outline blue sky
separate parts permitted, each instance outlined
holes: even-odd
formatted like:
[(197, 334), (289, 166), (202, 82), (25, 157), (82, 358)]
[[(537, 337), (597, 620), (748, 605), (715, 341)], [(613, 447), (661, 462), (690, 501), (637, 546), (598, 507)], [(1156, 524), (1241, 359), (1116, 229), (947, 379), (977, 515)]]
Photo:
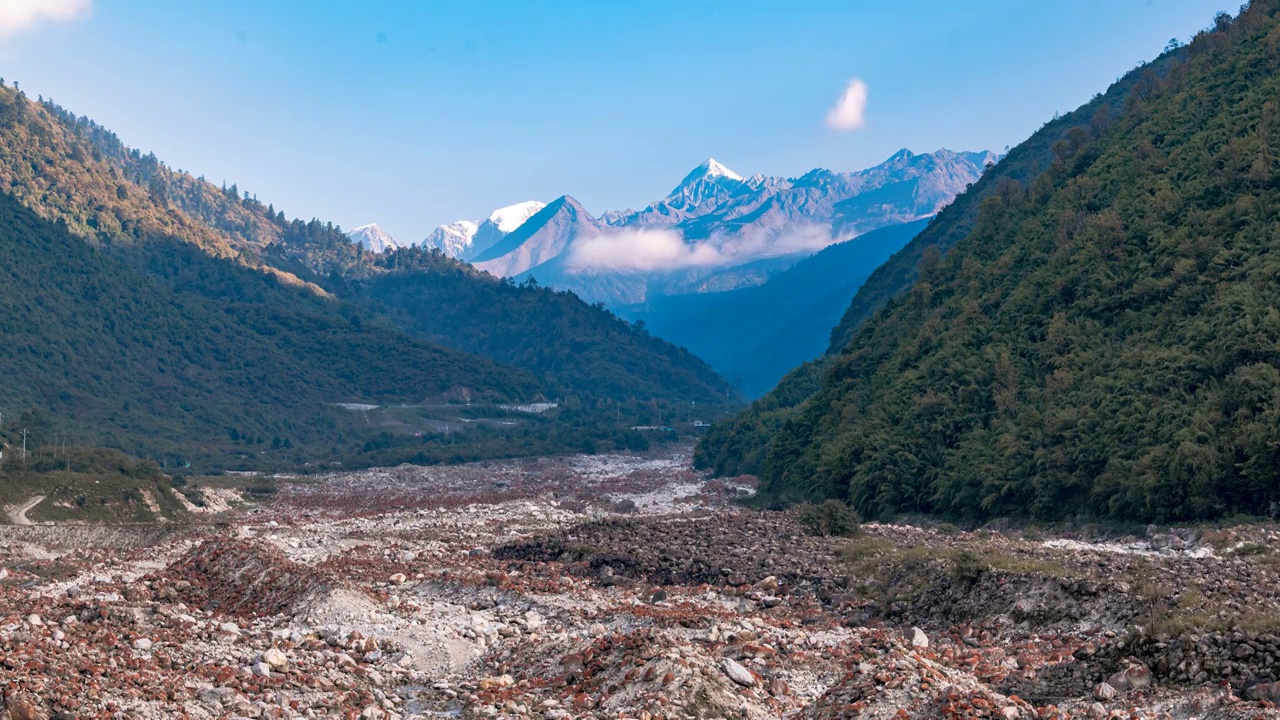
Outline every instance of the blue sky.
[[(1207, 0), (948, 1), (638, 2), (340, 2), (336, 0), (222, 0), (213, 3), (160, 0), (0, 0), (0, 75), (115, 130), (125, 142), (215, 182), (235, 182), (292, 215), (332, 220), (348, 228), (375, 220), (400, 240), (418, 240), (443, 221), (482, 217), (498, 205), (571, 193), (593, 212), (643, 205), (667, 193), (691, 168), (710, 155), (742, 174), (797, 175), (818, 166), (847, 171), (875, 164), (903, 146), (915, 151), (995, 149), (1017, 144), (1053, 115), (1083, 103), (1140, 61), (1157, 56), (1171, 37), (1185, 40), (1235, 3)], [(823, 120), (852, 79), (865, 82), (867, 101), (860, 128), (840, 131)], [(56, 17), (23, 15), (32, 6)]]

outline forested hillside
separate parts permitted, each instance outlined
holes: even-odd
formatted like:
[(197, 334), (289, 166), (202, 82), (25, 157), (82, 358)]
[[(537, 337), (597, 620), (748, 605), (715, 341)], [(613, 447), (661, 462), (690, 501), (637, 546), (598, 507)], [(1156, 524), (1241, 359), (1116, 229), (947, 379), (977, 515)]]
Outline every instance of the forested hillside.
[(726, 408), (737, 393), (690, 352), (642, 332), (623, 322), (601, 306), (588, 306), (574, 295), (528, 284), (520, 286), (485, 275), (434, 250), (407, 247), (378, 259), (385, 272), (370, 277), (346, 291), (379, 305), (383, 314), (424, 337), (528, 370), (541, 381), (550, 397), (569, 398), (616, 413), (619, 405), (639, 411), (657, 401), (667, 414), (695, 402)]
[[(114, 254), (103, 253), (72, 234), (64, 224), (40, 218), (9, 195), (0, 194), (0, 337), (0, 395), (11, 431), (19, 420), (36, 433), (32, 446), (51, 439), (43, 431), (56, 430), (79, 445), (110, 445), (138, 455), (164, 456), (176, 461), (213, 456), (256, 456), (263, 451), (306, 450), (326, 456), (362, 442), (366, 432), (332, 405), (339, 402), (420, 402), (464, 392), (479, 399), (507, 401), (529, 399), (541, 392), (538, 382), (523, 372), (326, 311), (308, 312), (311, 303), (330, 303), (301, 288), (282, 287), (270, 276), (209, 257), (185, 243), (171, 243), (171, 253), (150, 253), (150, 262), (169, 262), (174, 280), (193, 279), (224, 295), (221, 300), (177, 292)], [(278, 294), (296, 295), (296, 303), (278, 301)]]
[(777, 498), (843, 496), (869, 516), (919, 511), (973, 519), (1001, 515), (1056, 519), (1081, 513), (1135, 520), (1173, 520), (1268, 512), (1280, 497), (1280, 271), (1280, 29), (1275, 1), (1253, 3), (1238, 19), (1220, 15), (1213, 30), (1129, 75), (1106, 95), (1038, 133), (1005, 162), (1028, 158), (1053, 138), (1044, 170), (1019, 179), (998, 168), (941, 215), (904, 253), (926, 247), (931, 238), (963, 237), (948, 254), (920, 250), (917, 282), (874, 313), (878, 285), (859, 294), (847, 318), (852, 337), (821, 375), (819, 388), (769, 436), (765, 450), (741, 442), (747, 422), (722, 429), (702, 448), (702, 463), (726, 467), (756, 451), (765, 494)]
[[(436, 343), (519, 367), (538, 379), (541, 397), (574, 397), (589, 406), (607, 407), (610, 418), (647, 421), (651, 415), (696, 402), (724, 409), (738, 406), (737, 392), (698, 358), (570, 295), (529, 286), (510, 286), (455, 260), (415, 248), (377, 255), (350, 242), (339, 226), (317, 220), (288, 219), (284, 212), (233, 185), (217, 186), (164, 165), (156, 156), (128, 148), (114, 133), (49, 101), (26, 103), (15, 90), (0, 86), (0, 101), (9, 102), (8, 123), (0, 116), (0, 143), (14, 151), (0, 157), (0, 180), (9, 179), (19, 198), (45, 216), (64, 219), (78, 234), (108, 246), (143, 270), (181, 292), (197, 292), (214, 301), (225, 296), (229, 269), (205, 262), (166, 237), (190, 241), (207, 252), (265, 272), (292, 284), (305, 283), (319, 295), (328, 294), (343, 302), (308, 306), (308, 311), (368, 320)], [(305, 303), (303, 299), (258, 287), (255, 302)], [(26, 169), (39, 166), (45, 179), (34, 178)]]
[(627, 318), (644, 321), (650, 332), (691, 350), (750, 397), (758, 397), (771, 390), (788, 371), (825, 353), (829, 334), (863, 281), (876, 268), (926, 226), (926, 219), (875, 229), (853, 239), (834, 244), (802, 260), (759, 285), (722, 292), (687, 293), (676, 295), (655, 295), (646, 304), (622, 311)]
[(731, 420), (718, 424), (698, 447), (697, 460), (700, 467), (724, 474), (760, 473), (766, 444), (801, 401), (805, 400), (832, 359), (840, 353), (864, 322), (894, 297), (908, 290), (916, 280), (921, 262), (930, 257), (929, 263), (946, 253), (972, 230), (980, 204), (1007, 180), (1027, 184), (1053, 162), (1053, 145), (1076, 127), (1091, 132), (1122, 111), (1131, 92), (1148, 71), (1162, 77), (1179, 57), (1171, 52), (1122, 77), (1106, 91), (1074, 111), (1053, 119), (1025, 141), (1008, 152), (999, 162), (929, 222), (906, 246), (876, 268), (861, 286), (831, 333), (825, 357), (803, 366), (784, 377), (773, 391)]

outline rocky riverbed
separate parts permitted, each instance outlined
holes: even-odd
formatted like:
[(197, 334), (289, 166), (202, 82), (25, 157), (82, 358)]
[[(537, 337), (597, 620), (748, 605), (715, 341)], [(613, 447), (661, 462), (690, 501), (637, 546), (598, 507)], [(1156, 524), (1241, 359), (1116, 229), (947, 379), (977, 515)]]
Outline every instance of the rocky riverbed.
[(686, 452), (644, 457), (606, 456), (507, 461), (439, 468), (399, 467), (281, 481), (268, 503), (226, 503), (224, 512), (198, 514), (199, 523), (158, 526), (0, 526), (0, 691), (6, 718), (610, 718), (1249, 718), (1274, 716), (1280, 687), (1280, 535), (1272, 525), (1148, 531), (1129, 537), (1092, 538), (1082, 533), (966, 532), (947, 526), (866, 524), (855, 538), (815, 537), (791, 513), (746, 511), (734, 501), (752, 492), (751, 479), (708, 482), (690, 469)]

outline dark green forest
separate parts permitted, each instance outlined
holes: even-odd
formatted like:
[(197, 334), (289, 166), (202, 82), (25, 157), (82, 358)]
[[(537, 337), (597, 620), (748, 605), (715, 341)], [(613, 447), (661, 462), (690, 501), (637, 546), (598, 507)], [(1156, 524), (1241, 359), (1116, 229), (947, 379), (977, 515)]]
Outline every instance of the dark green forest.
[[(160, 454), (182, 457), (211, 453), (252, 454), (264, 448), (301, 445), (328, 448), (344, 439), (343, 418), (332, 402), (414, 402), (446, 396), (462, 387), (483, 400), (521, 400), (539, 392), (534, 378), (517, 370), (326, 312), (306, 312), (308, 304), (323, 302), (301, 288), (280, 287), (272, 277), (211, 258), (179, 242), (168, 245), (175, 280), (198, 279), (221, 300), (210, 300), (194, 292), (178, 293), (114, 254), (100, 251), (70, 233), (65, 224), (45, 221), (7, 195), (0, 195), (0, 342), (0, 388), (12, 428), (19, 412), (32, 411), (33, 447), (47, 441), (54, 430), (75, 433), (78, 444), (107, 444), (139, 455)], [(277, 294), (297, 296), (295, 304), (261, 301)]]
[[(339, 226), (317, 220), (288, 219), (284, 212), (233, 185), (220, 187), (164, 165), (153, 155), (128, 148), (110, 131), (47, 100), (40, 104), (50, 129), (26, 112), (21, 138), (27, 140), (38, 127), (80, 156), (92, 179), (108, 173), (131, 185), (125, 204), (154, 205), (145, 215), (172, 215), (212, 233), (245, 265), (269, 269), (287, 282), (304, 282), (348, 303), (344, 313), (355, 313), (447, 347), (480, 355), (524, 370), (536, 377), (546, 398), (575, 398), (594, 407), (607, 405), (616, 420), (618, 407), (634, 409), (628, 418), (647, 422), (655, 404), (672, 410), (694, 402), (722, 409), (737, 407), (738, 393), (696, 356), (622, 321), (601, 306), (588, 305), (574, 295), (526, 284), (510, 285), (437, 252), (413, 247), (379, 255), (351, 243)], [(210, 297), (222, 297), (225, 287), (189, 284), (191, 273), (173, 264), (148, 261), (145, 269), (180, 290), (196, 290)], [(81, 212), (70, 200), (62, 214)], [(167, 273), (184, 272), (181, 283)]]
[[(670, 416), (694, 402), (731, 410), (739, 400), (729, 385), (697, 358), (569, 294), (502, 282), (442, 255), (415, 251), (379, 256), (351, 243), (338, 225), (292, 218), (237, 186), (212, 184), (125, 145), (109, 130), (42, 97), (38, 103), (0, 82), (0, 183), (5, 188), (2, 268), (11, 276), (0, 294), (5, 314), (0, 339), (11, 349), (1, 361), (0, 408), (10, 421), (22, 414), (37, 445), (56, 434), (133, 453), (213, 466), (260, 467), (340, 460), (348, 465), (412, 459), (425, 462), (645, 445), (627, 426)], [(484, 427), (420, 436), (407, 427), (370, 427), (365, 417), (333, 408), (333, 403), (523, 402), (558, 399), (561, 409), (536, 418), (521, 418), (510, 431)]]
[[(691, 403), (719, 409), (734, 407), (739, 394), (689, 351), (664, 341), (618, 319), (602, 305), (587, 305), (572, 293), (537, 286), (535, 282), (500, 281), (431, 249), (405, 248), (379, 257), (378, 263), (386, 271), (352, 283), (344, 294), (368, 300), (379, 312), (407, 330), (435, 342), (494, 359), (528, 371), (541, 381), (549, 396), (615, 409), (618, 404), (632, 409), (660, 402), (668, 418)], [(631, 411), (637, 421), (654, 422), (657, 416)]]
[[(717, 429), (700, 447), (699, 462), (723, 472), (760, 471), (764, 495), (779, 500), (839, 496), (870, 517), (920, 512), (970, 519), (1004, 516), (1057, 520), (1081, 515), (1140, 521), (1174, 521), (1273, 512), (1280, 495), (1280, 90), (1280, 25), (1276, 2), (1255, 2), (1236, 19), (1220, 14), (1213, 29), (1129, 74), (1098, 99), (1043, 128), (957, 201), (861, 292), (832, 338), (840, 353), (784, 382), (785, 396), (766, 398), (740, 420)], [(896, 292), (892, 275), (916, 278), (907, 292)], [(781, 409), (807, 394), (792, 411)]]
[(1072, 112), (1052, 119), (1024, 142), (1011, 149), (1001, 161), (933, 218), (907, 245), (874, 270), (860, 287), (831, 333), (826, 355), (787, 374), (774, 389), (730, 421), (717, 424), (696, 451), (697, 466), (724, 475), (759, 474), (770, 438), (792, 414), (795, 408), (816, 390), (822, 373), (848, 344), (857, 330), (892, 298), (912, 288), (924, 257), (945, 254), (972, 230), (982, 201), (991, 196), (1006, 179), (1026, 184), (1050, 166), (1054, 159), (1053, 145), (1075, 127), (1092, 131), (1096, 123), (1122, 112), (1132, 90), (1148, 70), (1161, 77), (1178, 58), (1171, 52), (1117, 80), (1108, 90)]

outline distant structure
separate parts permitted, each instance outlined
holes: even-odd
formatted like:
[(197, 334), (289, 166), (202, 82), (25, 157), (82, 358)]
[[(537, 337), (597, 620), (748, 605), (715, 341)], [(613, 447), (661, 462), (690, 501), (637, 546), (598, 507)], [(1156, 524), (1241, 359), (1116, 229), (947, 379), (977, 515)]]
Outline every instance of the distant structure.
[(526, 413), (537, 414), (543, 413), (558, 407), (558, 403), (550, 402), (545, 402), (541, 403), (536, 403), (509, 405), (499, 405), (498, 407), (503, 410)]

